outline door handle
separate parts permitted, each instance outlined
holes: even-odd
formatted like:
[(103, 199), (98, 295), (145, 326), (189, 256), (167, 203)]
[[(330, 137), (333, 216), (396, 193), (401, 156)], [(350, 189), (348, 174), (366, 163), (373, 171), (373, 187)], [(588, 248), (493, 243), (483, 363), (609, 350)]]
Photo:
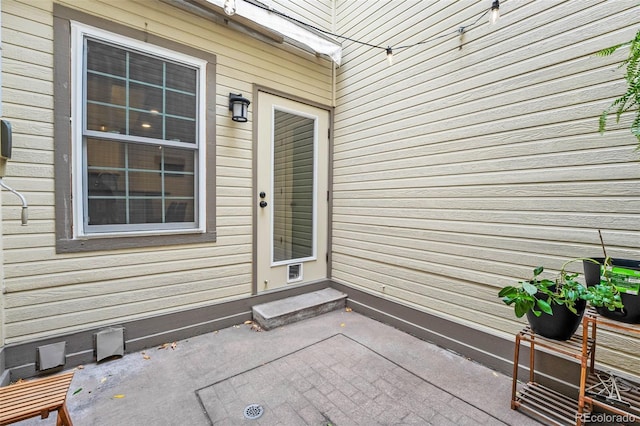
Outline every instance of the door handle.
[(267, 206), (267, 202), (265, 201), (260, 201), (259, 205), (261, 208), (265, 208)]

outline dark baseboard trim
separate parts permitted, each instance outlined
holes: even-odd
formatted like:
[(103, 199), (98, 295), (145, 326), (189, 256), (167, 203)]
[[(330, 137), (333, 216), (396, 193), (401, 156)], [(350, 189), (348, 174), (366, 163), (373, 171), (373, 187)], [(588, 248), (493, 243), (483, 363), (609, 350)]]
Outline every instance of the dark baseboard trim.
[[(125, 353), (129, 353), (225, 328), (242, 323), (252, 318), (251, 306), (322, 289), (330, 286), (331, 282), (327, 280), (312, 283), (287, 287), (281, 290), (276, 290), (204, 307), (122, 323), (110, 324), (110, 327), (124, 327)], [(63, 368), (67, 369), (80, 365), (95, 362), (96, 358), (94, 351), (94, 337), (95, 333), (108, 327), (101, 327), (71, 334), (9, 345), (0, 349), (0, 385), (22, 378), (27, 378), (54, 372), (52, 369), (42, 373), (36, 369), (36, 348), (40, 346), (65, 341), (66, 345), (66, 362)]]
[[(328, 280), (290, 287), (195, 309), (128, 322), (109, 325), (124, 327), (125, 353), (133, 352), (240, 324), (252, 318), (251, 306), (330, 287), (348, 294), (347, 305), (356, 312), (389, 325), (423, 340), (433, 343), (509, 376), (513, 373), (514, 338), (508, 339), (481, 331), (353, 287)], [(36, 368), (36, 347), (65, 340), (67, 353), (64, 369), (95, 362), (94, 343), (94, 334), (107, 326), (75, 333), (0, 347), (0, 385), (22, 378), (32, 377), (53, 371), (39, 372)], [(569, 395), (577, 394), (576, 384), (579, 378), (579, 364), (542, 352), (536, 352), (536, 381)], [(519, 378), (525, 380), (528, 376), (528, 346), (521, 348)]]
[(0, 346), (0, 386), (3, 386), (9, 383), (9, 371), (5, 369), (5, 351), (3, 346)]
[[(513, 376), (513, 364), (515, 337), (508, 339), (481, 331), (428, 313), (346, 285), (332, 282), (332, 287), (347, 294), (347, 305), (354, 311), (398, 329), (423, 340), (430, 342), (509, 376)], [(577, 395), (580, 372), (580, 364), (542, 351), (536, 351), (536, 381), (571, 396)], [(518, 378), (527, 382), (529, 375), (529, 347), (521, 344)]]

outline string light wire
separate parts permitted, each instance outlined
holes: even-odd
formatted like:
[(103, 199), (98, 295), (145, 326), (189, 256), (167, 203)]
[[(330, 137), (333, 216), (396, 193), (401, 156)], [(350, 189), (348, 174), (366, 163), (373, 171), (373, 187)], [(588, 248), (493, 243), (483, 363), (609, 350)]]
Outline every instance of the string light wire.
[(440, 39), (454, 35), (459, 35), (467, 30), (471, 27), (477, 25), (480, 20), (495, 9), (499, 3), (499, 0), (494, 0), (491, 7), (486, 9), (470, 24), (460, 26), (456, 29), (449, 32), (434, 36), (416, 43), (394, 47), (389, 45), (387, 46), (378, 45), (351, 38), (340, 34), (336, 34), (307, 23), (287, 15), (264, 4), (258, 1), (253, 1), (249, 0), (247, 1), (255, 6), (263, 9), (306, 27), (327, 35), (349, 41), (355, 43), (373, 48), (380, 49), (386, 52), (387, 58), (391, 64), (393, 60), (393, 53), (402, 50), (407, 49), (432, 42)]
[(410, 48), (424, 44), (443, 38), (453, 35), (458, 35), (463, 32), (464, 32), (469, 28), (478, 24), (479, 21), (491, 11), (490, 7), (481, 13), (475, 21), (467, 25), (462, 25), (455, 29), (450, 32), (446, 33), (426, 39), (422, 41), (409, 45), (399, 46), (393, 49), (398, 50)]

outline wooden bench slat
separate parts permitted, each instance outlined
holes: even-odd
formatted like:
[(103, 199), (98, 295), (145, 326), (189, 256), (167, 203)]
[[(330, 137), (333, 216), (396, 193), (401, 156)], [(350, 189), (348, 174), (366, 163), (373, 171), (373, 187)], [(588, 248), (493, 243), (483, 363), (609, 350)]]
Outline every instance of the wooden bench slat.
[[(13, 417), (9, 419), (0, 419), (0, 426), (3, 426), (12, 424), (17, 422), (35, 417), (40, 417), (40, 412), (35, 415), (32, 413), (26, 413), (26, 414), (18, 416), (19, 417)], [(51, 410), (54, 411), (56, 410)]]
[(41, 382), (37, 380), (33, 380), (25, 382), (9, 385), (0, 389), (0, 394), (8, 393), (14, 391), (18, 391), (22, 389), (38, 387), (46, 387), (62, 385), (67, 385), (71, 383), (71, 378), (64, 377), (60, 380), (52, 381), (50, 380)]
[(31, 380), (27, 380), (17, 383), (8, 386), (0, 387), (0, 393), (8, 389), (12, 389), (19, 388), (25, 386), (31, 386), (34, 384), (41, 384), (55, 382), (71, 382), (74, 373), (75, 372), (71, 371), (67, 373), (58, 374), (57, 376), (42, 377), (35, 379)]
[(47, 396), (59, 400), (65, 400), (69, 388), (66, 384), (65, 386), (45, 387), (34, 388), (33, 390), (28, 389), (22, 389), (18, 392), (8, 393), (0, 395), (0, 400), (7, 402), (11, 402), (37, 400), (43, 396)]
[(36, 417), (47, 418), (48, 414), (46, 416), (42, 417), (42, 413), (49, 413), (56, 411), (58, 409), (54, 409), (56, 410), (28, 411), (13, 413), (9, 416), (4, 417), (0, 417), (0, 425), (10, 424), (21, 420)]
[(19, 421), (38, 416), (47, 417), (50, 412), (58, 410), (58, 425), (64, 417), (65, 424), (71, 424), (66, 407), (66, 399), (74, 372), (62, 374), (19, 383), (0, 388), (0, 403), (3, 408), (0, 412), (0, 425), (7, 425)]
[(39, 377), (27, 380), (24, 380), (17, 383), (12, 384), (8, 386), (2, 387), (0, 389), (1, 390), (13, 387), (18, 387), (36, 383), (59, 382), (57, 381), (71, 380), (76, 372), (72, 371), (67, 372), (51, 376)]
[(9, 419), (22, 414), (27, 413), (35, 413), (56, 411), (65, 401), (56, 401), (58, 402), (47, 404), (38, 404), (37, 406), (31, 405), (22, 405), (14, 407), (10, 407), (9, 409), (3, 411), (0, 415), (0, 420)]
[(10, 408), (6, 409), (3, 409), (1, 416), (5, 413), (15, 409), (28, 409), (37, 410), (45, 408), (60, 406), (65, 400), (66, 398), (55, 395), (36, 395), (35, 397), (25, 398), (17, 400), (2, 401)]
[(56, 409), (65, 402), (65, 399), (53, 398), (42, 398), (39, 400), (29, 400), (13, 401), (13, 404), (8, 409), (4, 409), (2, 414), (0, 414), (0, 418), (4, 417), (8, 413), (15, 411), (29, 411), (27, 410), (37, 411), (45, 409), (49, 410)]
[(69, 381), (73, 378), (74, 372), (70, 370), (70, 372), (63, 373), (53, 376), (41, 377), (30, 380), (26, 380), (21, 382), (12, 384), (4, 387), (0, 387), (0, 392), (7, 389), (24, 386), (35, 383), (57, 382), (60, 381), (69, 380)]
[(36, 386), (12, 390), (0, 394), (0, 398), (5, 399), (15, 399), (19, 398), (23, 395), (31, 393), (66, 393), (69, 387), (69, 384), (63, 383), (61, 384), (49, 384), (46, 386)]
[(0, 414), (0, 425), (4, 425), (13, 423), (20, 420), (35, 417), (41, 417), (43, 413), (49, 413), (57, 411), (63, 407), (65, 403), (62, 403), (48, 409), (35, 410), (33, 409), (27, 409), (19, 411), (12, 411)]
[(15, 392), (8, 392), (5, 394), (1, 394), (0, 397), (4, 400), (15, 399), (19, 399), (25, 395), (32, 394), (44, 394), (48, 393), (65, 395), (69, 387), (68, 384), (64, 386), (35, 387), (32, 389), (22, 389)]
[(8, 409), (4, 409), (0, 417), (4, 417), (5, 413), (9, 413), (13, 411), (37, 410), (48, 409), (50, 410), (55, 408), (62, 404), (66, 400), (56, 397), (47, 397), (45, 396), (39, 399), (29, 399), (17, 401), (11, 401), (15, 403), (11, 404)]
[(0, 417), (0, 425), (4, 425), (13, 423), (21, 420), (30, 418), (35, 417), (41, 417), (43, 412), (48, 412), (50, 413), (58, 410), (62, 405), (56, 406), (58, 407), (47, 410), (27, 410), (15, 412), (6, 413), (2, 413)]
[(4, 387), (0, 387), (0, 396), (5, 393), (26, 388), (31, 388), (35, 386), (45, 386), (49, 384), (53, 384), (60, 383), (70, 384), (73, 378), (74, 372), (69, 372), (56, 376), (40, 378), (33, 380), (25, 381), (18, 383), (13, 384)]

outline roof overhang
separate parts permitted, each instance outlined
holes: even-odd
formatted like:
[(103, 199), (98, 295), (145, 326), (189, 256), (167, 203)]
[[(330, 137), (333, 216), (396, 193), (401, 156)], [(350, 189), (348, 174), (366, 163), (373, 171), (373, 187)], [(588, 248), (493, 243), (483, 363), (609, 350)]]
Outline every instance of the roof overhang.
[(246, 1), (236, 1), (236, 13), (230, 16), (224, 13), (224, 0), (164, 0), (164, 1), (194, 13), (212, 18), (219, 23), (225, 24), (239, 30), (243, 30), (251, 35), (272, 42), (281, 43), (287, 43), (318, 55), (326, 56), (339, 66), (341, 62), (342, 48), (340, 43), (319, 31), (296, 22), (258, 5), (257, 1), (252, 0)]

